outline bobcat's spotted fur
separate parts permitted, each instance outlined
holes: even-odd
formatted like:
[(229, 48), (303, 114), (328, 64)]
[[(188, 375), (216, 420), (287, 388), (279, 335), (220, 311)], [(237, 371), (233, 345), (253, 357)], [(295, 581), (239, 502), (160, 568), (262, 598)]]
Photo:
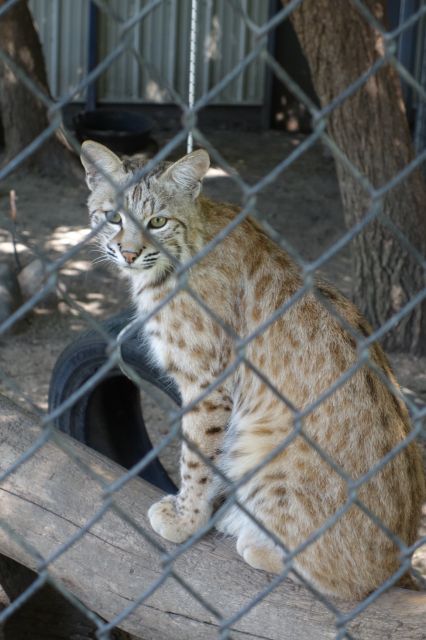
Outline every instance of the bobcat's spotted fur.
[[(291, 550), (296, 549), (348, 501), (347, 483), (302, 436), (294, 433), (293, 413), (247, 364), (243, 363), (183, 418), (183, 432), (189, 440), (235, 482), (253, 469), (287, 438), (289, 444), (237, 490), (239, 501)], [(261, 231), (255, 222), (247, 218), (189, 270), (189, 286), (241, 339), (249, 335), (300, 289), (302, 281), (296, 264)], [(312, 292), (302, 296), (245, 347), (244, 356), (297, 410), (304, 410), (341, 377), (357, 360), (356, 341)], [(365, 364), (329, 397), (303, 416), (303, 430), (353, 481), (362, 478), (411, 431), (406, 407)], [(201, 182), (210, 164), (206, 151), (197, 150), (174, 164), (164, 162), (125, 192), (125, 207), (144, 229), (149, 223), (151, 233), (181, 264), (190, 259), (235, 217), (236, 208), (199, 197)], [(360, 598), (379, 585), (399, 568), (398, 548), (358, 506), (352, 504), (337, 521), (295, 558), (295, 566), (311, 583), (328, 594)], [(145, 328), (155, 360), (177, 381), (185, 406), (203, 393), (236, 358), (235, 344), (218, 323), (185, 291), (179, 289), (171, 301), (151, 318)], [(124, 209), (102, 231), (102, 243), (115, 266), (129, 278), (134, 305), (141, 315), (151, 311), (178, 285), (174, 265), (148, 238)], [(356, 490), (359, 500), (407, 545), (414, 543), (424, 489), (424, 477), (416, 445), (410, 444)], [(177, 496), (167, 496), (148, 510), (153, 529), (168, 540), (181, 543), (208, 521), (220, 486), (211, 469), (184, 443), (181, 458), (181, 486)], [(138, 166), (128, 160), (123, 161), (98, 143), (85, 142), (83, 160), (91, 193), (88, 204), (94, 226), (115, 208), (114, 190), (98, 170), (108, 173), (115, 182), (124, 186)], [(253, 566), (278, 573), (283, 565), (283, 552), (236, 506), (232, 506), (220, 522), (220, 530), (237, 537), (237, 551)], [(366, 335), (370, 329), (352, 304), (327, 283), (317, 283), (321, 294), (356, 332)], [(386, 378), (394, 379), (380, 346), (370, 347), (371, 357)]]

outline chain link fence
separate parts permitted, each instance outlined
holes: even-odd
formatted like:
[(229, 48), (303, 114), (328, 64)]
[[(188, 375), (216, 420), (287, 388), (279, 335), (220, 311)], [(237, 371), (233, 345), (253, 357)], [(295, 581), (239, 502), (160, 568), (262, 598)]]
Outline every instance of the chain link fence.
[[(370, 346), (390, 331), (426, 298), (426, 286), (382, 326), (366, 337), (356, 333), (337, 312), (329, 300), (317, 293), (329, 313), (333, 314), (357, 342), (358, 360), (311, 405), (301, 410), (294, 406), (247, 357), (247, 346), (260, 336), (307, 293), (315, 290), (315, 273), (376, 219), (388, 226), (424, 270), (425, 259), (390, 219), (386, 219), (381, 209), (383, 198), (426, 160), (426, 149), (419, 148), (415, 159), (379, 190), (375, 189), (344, 154), (327, 131), (327, 120), (331, 112), (367, 82), (385, 63), (393, 65), (405, 83), (415, 91), (418, 100), (426, 100), (426, 90), (402, 65), (396, 56), (396, 42), (401, 35), (426, 17), (426, 8), (424, 4), (393, 32), (386, 32), (361, 0), (352, 1), (364, 19), (383, 35), (386, 50), (373, 66), (323, 109), (313, 103), (272, 56), (267, 46), (268, 35), (304, 1), (292, 0), (263, 25), (254, 24), (240, 0), (229, 0), (236, 13), (254, 37), (254, 46), (238, 65), (210, 90), (189, 105), (157, 72), (154, 61), (144, 59), (134, 45), (132, 29), (148, 17), (164, 0), (145, 2), (140, 10), (125, 21), (106, 0), (96, 0), (97, 7), (119, 26), (119, 42), (74, 89), (53, 103), (4, 50), (0, 49), (0, 60), (45, 106), (49, 114), (49, 125), (37, 138), (0, 169), (0, 178), (4, 179), (17, 169), (61, 127), (61, 110), (92, 83), (125, 52), (129, 52), (160, 86), (165, 89), (182, 111), (182, 128), (135, 175), (128, 187), (135, 185), (162, 161), (178, 150), (191, 134), (196, 145), (206, 149), (214, 162), (230, 176), (242, 194), (242, 207), (230, 224), (188, 261), (181, 264), (150, 234), (150, 241), (172, 261), (178, 275), (178, 286), (148, 315), (131, 320), (114, 338), (99, 321), (75, 301), (61, 282), (61, 269), (101, 232), (107, 221), (94, 229), (57, 259), (52, 260), (41, 247), (33, 248), (45, 266), (45, 280), (40, 289), (6, 319), (0, 327), (3, 336), (54, 290), (59, 290), (61, 299), (105, 339), (108, 358), (85, 383), (51, 411), (42, 413), (31, 397), (11, 379), (6, 368), (1, 373), (2, 383), (25, 400), (39, 416), (42, 432), (32, 445), (1, 474), (2, 485), (49, 443), (53, 442), (95, 482), (101, 482), (94, 469), (55, 431), (54, 424), (117, 366), (141, 389), (147, 389), (146, 382), (122, 355), (123, 345), (139, 333), (149, 320), (183, 291), (233, 340), (236, 357), (200, 395), (189, 404), (173, 410), (168, 406), (168, 433), (149, 453), (112, 483), (101, 483), (103, 505), (72, 535), (52, 553), (45, 555), (26, 540), (24, 531), (13, 530), (8, 517), (1, 516), (0, 527), (33, 561), (39, 575), (24, 592), (0, 613), (0, 624), (4, 623), (45, 584), (51, 584), (95, 624), (97, 638), (104, 639), (169, 579), (173, 579), (216, 619), (219, 638), (239, 637), (233, 630), (235, 623), (246, 616), (290, 575), (296, 576), (334, 618), (336, 639), (356, 639), (357, 633), (350, 630), (350, 624), (410, 569), (412, 554), (426, 543), (424, 536), (409, 548), (359, 499), (358, 490), (415, 439), (421, 439), (426, 407), (403, 395), (370, 357)], [(312, 115), (313, 131), (266, 175), (254, 184), (248, 184), (228, 163), (197, 125), (197, 115), (256, 60), (260, 59), (288, 88)], [(189, 272), (248, 216), (254, 216), (265, 232), (297, 262), (303, 275), (303, 286), (249, 335), (238, 336), (190, 285)], [(309, 263), (262, 216), (257, 207), (257, 195), (318, 142), (322, 143), (363, 186), (374, 204), (360, 222), (349, 230), (317, 259)], [(265, 459), (236, 482), (231, 482), (223, 471), (182, 432), (181, 420), (242, 366), (251, 371), (271, 393), (294, 413), (294, 430)], [(362, 367), (368, 365), (396, 398), (402, 399), (410, 411), (412, 426), (411, 433), (361, 478), (353, 479), (304, 431), (304, 418), (339, 389)], [(348, 497), (340, 509), (297, 548), (289, 549), (255, 517), (238, 498), (238, 490), (293, 441), (300, 436), (346, 484)], [(106, 622), (72, 595), (72, 589), (53, 576), (49, 568), (85, 537), (107, 512), (113, 513), (132, 527), (162, 558), (164, 572), (119, 614)], [(128, 482), (140, 474), (175, 440), (184, 441), (226, 486), (226, 498), (206, 524), (178, 547), (169, 548), (148, 528), (141, 527), (133, 516), (115, 501), (115, 497)], [(270, 579), (255, 597), (226, 617), (182, 576), (177, 566), (179, 560), (211, 530), (227, 510), (235, 505), (270, 539), (285, 553), (283, 573)], [(329, 530), (355, 504), (399, 548), (401, 560), (400, 568), (365, 599), (345, 611), (314, 587), (298, 570), (294, 562), (301, 553)], [(124, 193), (105, 172), (103, 177), (117, 189), (117, 210), (125, 208)], [(0, 4), (0, 20), (18, 1), (10, 0)], [(80, 153), (80, 144), (68, 133), (68, 140), (76, 152)]]

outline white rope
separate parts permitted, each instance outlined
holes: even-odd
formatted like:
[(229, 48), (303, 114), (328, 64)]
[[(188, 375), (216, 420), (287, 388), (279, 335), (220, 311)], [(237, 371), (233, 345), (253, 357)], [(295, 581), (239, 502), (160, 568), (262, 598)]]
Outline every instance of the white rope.
[[(188, 99), (188, 104), (191, 109), (194, 105), (195, 101), (196, 62), (197, 37), (198, 35), (197, 25), (198, 7), (198, 0), (192, 0), (191, 7), (190, 45), (189, 62), (189, 76)], [(193, 137), (192, 132), (189, 131), (187, 141), (187, 153), (190, 153), (193, 149)]]

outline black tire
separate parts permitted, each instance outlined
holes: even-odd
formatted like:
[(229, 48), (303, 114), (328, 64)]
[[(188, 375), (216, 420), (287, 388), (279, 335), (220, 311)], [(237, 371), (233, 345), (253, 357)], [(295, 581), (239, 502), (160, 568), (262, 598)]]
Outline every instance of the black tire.
[[(107, 456), (129, 469), (142, 459), (153, 447), (146, 430), (141, 407), (140, 389), (115, 366), (91, 389), (68, 409), (60, 413), (54, 420), (54, 426)], [(92, 330), (84, 333), (64, 350), (57, 361), (52, 374), (49, 392), (49, 412), (55, 410), (90, 378), (107, 362), (106, 342), (99, 332)], [(181, 404), (179, 393), (172, 380), (150, 363), (140, 338), (132, 337), (122, 345), (123, 360), (143, 379), (163, 391), (177, 404)], [(176, 493), (176, 487), (157, 458), (139, 474), (146, 480), (169, 493)], [(123, 313), (102, 323), (104, 331), (114, 338), (129, 323), (130, 313)]]

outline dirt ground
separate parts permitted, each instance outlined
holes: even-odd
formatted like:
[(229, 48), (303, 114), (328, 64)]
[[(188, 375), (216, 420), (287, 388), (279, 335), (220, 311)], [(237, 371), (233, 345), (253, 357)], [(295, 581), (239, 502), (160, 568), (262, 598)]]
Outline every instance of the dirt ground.
[[(41, 409), (46, 409), (49, 383), (52, 369), (59, 353), (88, 326), (83, 311), (99, 321), (121, 311), (130, 304), (125, 287), (103, 264), (93, 264), (97, 257), (94, 246), (84, 247), (64, 264), (59, 273), (63, 299), (54, 304), (39, 305), (21, 321), (15, 331), (2, 338), (0, 344), (0, 392), (27, 407), (29, 402)], [(339, 238), (345, 231), (333, 161), (321, 146), (317, 145), (304, 154), (272, 183), (259, 191), (257, 208), (271, 224), (306, 259), (310, 260), (319, 256)], [(87, 191), (81, 171), (81, 182), (71, 177), (68, 182), (33, 177), (19, 178), (11, 176), (2, 184), (0, 192), (0, 255), (13, 262), (13, 249), (11, 241), (8, 199), (10, 189), (15, 189), (18, 197), (18, 224), (26, 246), (18, 245), (20, 262), (25, 265), (40, 252), (50, 260), (58, 259), (84, 239), (88, 232), (86, 205)], [(258, 182), (303, 142), (304, 137), (276, 132), (206, 131), (207, 137), (226, 160), (250, 185)], [(391, 358), (403, 390), (419, 404), (426, 402), (426, 360), (398, 354)], [(350, 297), (352, 275), (349, 249), (345, 248), (322, 268), (323, 274)], [(231, 176), (213, 167), (205, 181), (205, 192), (215, 198), (240, 203), (241, 193)], [(426, 574), (426, 551), (425, 547), (417, 552), (416, 565)], [(149, 405), (147, 409), (161, 434), (162, 429), (155, 408)], [(176, 448), (167, 462), (172, 471), (176, 471)]]

